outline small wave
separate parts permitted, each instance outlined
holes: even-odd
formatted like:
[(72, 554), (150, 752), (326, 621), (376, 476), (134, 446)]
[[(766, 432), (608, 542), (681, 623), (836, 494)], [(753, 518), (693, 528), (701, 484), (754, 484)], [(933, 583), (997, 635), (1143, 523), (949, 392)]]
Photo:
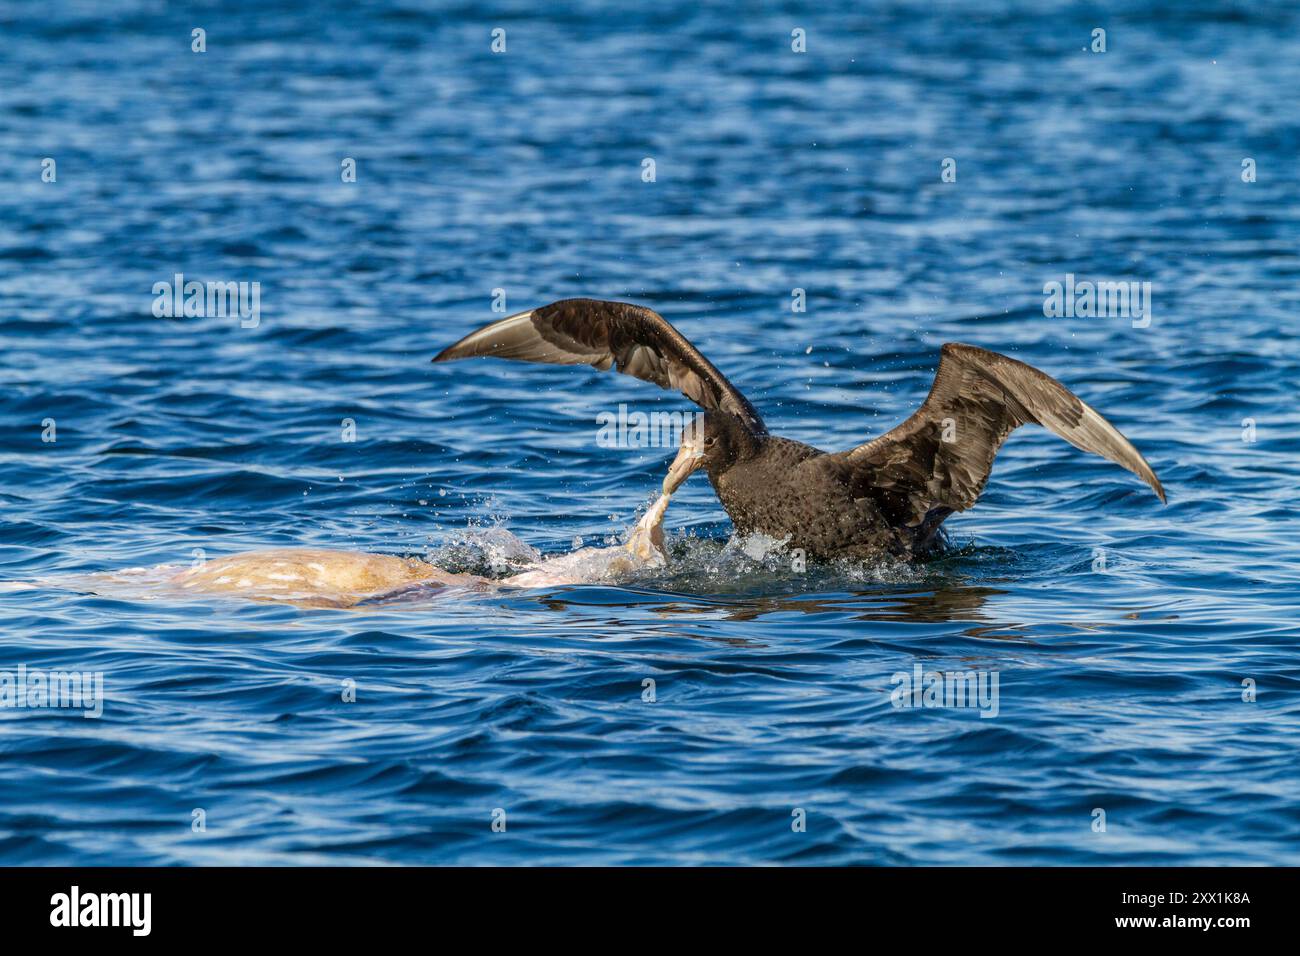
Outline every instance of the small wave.
[(517, 573), (542, 560), (543, 556), (539, 550), (523, 541), (499, 523), (488, 528), (472, 524), (466, 528), (451, 535), (447, 541), (425, 552), (423, 559), (451, 573), (472, 574), (495, 579)]

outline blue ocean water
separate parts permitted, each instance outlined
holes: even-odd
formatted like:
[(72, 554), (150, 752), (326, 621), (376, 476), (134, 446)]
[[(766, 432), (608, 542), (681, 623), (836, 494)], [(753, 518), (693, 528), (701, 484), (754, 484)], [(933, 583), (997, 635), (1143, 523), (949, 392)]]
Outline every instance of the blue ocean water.
[[(750, 396), (774, 431), (827, 448), (849, 447), (894, 426), (924, 398), (942, 342), (963, 341), (1016, 355), (1063, 380), (1128, 434), (1165, 481), (1167, 507), (1129, 474), (1033, 428), (1012, 436), (976, 509), (949, 519), (955, 553), (927, 565), (794, 570), (781, 554), (751, 557), (729, 540), (729, 524), (702, 475), (685, 485), (668, 512), (673, 569), (621, 583), (443, 597), (355, 610), (88, 593), (51, 587), (0, 593), (0, 669), (102, 671), (104, 712), (0, 707), (0, 864), (1300, 864), (1300, 553), (1291, 501), (1300, 478), (1300, 195), (1300, 15), (1292, 3), (784, 3), (748, 10), (669, 0), (630, 8), (592, 3), (29, 4), (0, 1), (0, 579), (23, 581), (293, 545), (371, 550), (475, 567), (500, 528), (551, 555), (621, 535), (656, 489), (673, 449), (598, 447), (601, 412), (689, 410), (684, 398), (611, 373), (480, 361), (431, 366), (436, 351), (490, 319), (500, 289), (511, 311), (577, 295), (634, 300), (663, 312)], [(1151, 282), (1151, 320), (1044, 316), (1043, 286), (1067, 277)], [(201, 281), (260, 282), (260, 319), (154, 317), (152, 287), (178, 274)], [(892, 705), (894, 676), (915, 669), (997, 674), (999, 713)]]

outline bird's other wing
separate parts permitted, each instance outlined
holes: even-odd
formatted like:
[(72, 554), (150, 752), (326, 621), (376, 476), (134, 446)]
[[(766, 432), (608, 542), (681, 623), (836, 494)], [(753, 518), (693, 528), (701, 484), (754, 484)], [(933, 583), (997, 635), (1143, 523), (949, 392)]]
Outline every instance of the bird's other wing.
[(439, 354), (433, 361), (440, 362), (469, 357), (486, 356), (532, 362), (568, 365), (588, 364), (602, 371), (610, 368), (669, 389), (676, 389), (703, 408), (736, 416), (753, 434), (765, 434), (765, 427), (756, 410), (701, 352), (655, 311), (633, 304), (589, 299), (567, 299), (505, 318), (468, 335)]
[(1151, 486), (1163, 503), (1166, 495), (1155, 473), (1134, 446), (1108, 421), (1053, 378), (1029, 365), (997, 353), (964, 344), (950, 343), (942, 346), (940, 363), (927, 399), (911, 417), (888, 433), (839, 455), (892, 520), (916, 526), (934, 511), (940, 516), (972, 507), (985, 486), (997, 451), (1013, 429), (1025, 424), (1039, 424), (1080, 449), (1100, 455), (1124, 467)]

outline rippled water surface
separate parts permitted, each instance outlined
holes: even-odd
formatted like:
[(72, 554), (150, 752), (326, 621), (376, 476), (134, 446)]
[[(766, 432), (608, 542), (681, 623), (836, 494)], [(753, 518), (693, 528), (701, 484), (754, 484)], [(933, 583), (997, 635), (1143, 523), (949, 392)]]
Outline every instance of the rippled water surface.
[[(792, 569), (788, 554), (742, 549), (702, 475), (685, 485), (668, 512), (673, 568), (615, 583), (431, 597), (349, 610), (40, 587), (0, 593), (0, 669), (103, 671), (102, 718), (72, 710), (0, 708), (0, 863), (940, 863), (1300, 863), (1300, 549), (1292, 507), (1299, 476), (1300, 16), (1292, 5), (1126, 4), (1111, 10), (1044, 3), (786, 4), (744, 14), (669, 0), (625, 10), (591, 4), (220, 4), (183, 13), (170, 4), (0, 4), (0, 505), (0, 578), (16, 582), (300, 544), (422, 556), (487, 573), (503, 529), (549, 555), (618, 538), (652, 497), (673, 449), (598, 447), (601, 412), (689, 410), (681, 397), (611, 373), (483, 361), (431, 366), (437, 350), (491, 318), (497, 288), (514, 311), (576, 294), (635, 300), (663, 312), (753, 399), (774, 431), (827, 448), (846, 448), (893, 426), (924, 398), (942, 342), (964, 341), (1012, 354), (1057, 376), (1104, 413), (1146, 454), (1170, 493), (1165, 507), (1133, 476), (1033, 428), (1013, 435), (976, 510), (949, 519), (955, 552), (928, 565)], [(1044, 318), (1042, 286), (1067, 274), (1152, 283), (1150, 327), (1121, 318)], [(179, 273), (190, 279), (261, 282), (261, 319), (153, 317), (151, 288)], [(892, 706), (893, 675), (914, 669), (997, 674), (999, 712)], [(1094, 27), (1107, 29), (1107, 52), (1088, 52)], [(939, 181), (943, 158), (957, 160), (957, 182)], [(206, 29), (207, 53), (190, 51), (193, 28)]]

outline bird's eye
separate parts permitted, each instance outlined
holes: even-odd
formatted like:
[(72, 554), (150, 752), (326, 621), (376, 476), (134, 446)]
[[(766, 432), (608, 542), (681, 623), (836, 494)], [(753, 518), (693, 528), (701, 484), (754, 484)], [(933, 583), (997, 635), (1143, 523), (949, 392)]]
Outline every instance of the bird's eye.
[(709, 437), (705, 439), (704, 443), (706, 447), (710, 447), (714, 445), (716, 441), (716, 437)]

